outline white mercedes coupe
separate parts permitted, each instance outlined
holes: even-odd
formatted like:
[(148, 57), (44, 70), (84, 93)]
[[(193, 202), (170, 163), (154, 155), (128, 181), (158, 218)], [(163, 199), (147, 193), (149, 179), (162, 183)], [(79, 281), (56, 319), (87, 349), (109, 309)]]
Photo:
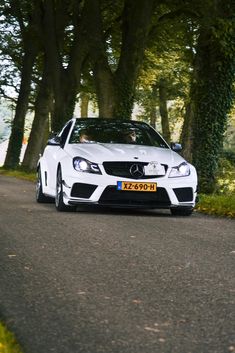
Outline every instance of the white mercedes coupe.
[(195, 168), (184, 159), (179, 153), (181, 146), (177, 144), (168, 145), (164, 139), (154, 129), (144, 122), (129, 120), (105, 119), (94, 118), (78, 119), (69, 120), (59, 134), (50, 139), (44, 151), (38, 162), (37, 171), (36, 199), (38, 203), (48, 202), (54, 198), (57, 211), (76, 210), (77, 205), (97, 205), (109, 207), (169, 209), (173, 215), (189, 216), (193, 212), (197, 197), (197, 174)]

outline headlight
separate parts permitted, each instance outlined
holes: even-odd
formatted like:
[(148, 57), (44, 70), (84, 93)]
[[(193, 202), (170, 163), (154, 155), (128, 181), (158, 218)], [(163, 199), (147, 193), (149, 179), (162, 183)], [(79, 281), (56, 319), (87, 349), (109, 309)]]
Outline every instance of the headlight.
[(73, 166), (76, 171), (83, 172), (98, 174), (102, 174), (101, 173), (100, 169), (98, 165), (99, 164), (93, 163), (83, 158), (79, 157), (75, 157), (74, 159), (73, 157)]
[(190, 175), (190, 169), (189, 165), (185, 162), (182, 163), (178, 166), (172, 168), (169, 175), (170, 178), (177, 177), (184, 177)]

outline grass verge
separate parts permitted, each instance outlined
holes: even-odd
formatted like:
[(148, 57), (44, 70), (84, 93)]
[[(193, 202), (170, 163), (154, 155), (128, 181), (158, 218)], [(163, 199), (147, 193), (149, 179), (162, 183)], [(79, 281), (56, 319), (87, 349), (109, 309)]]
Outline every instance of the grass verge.
[(18, 170), (7, 170), (3, 168), (0, 168), (0, 175), (5, 175), (14, 177), (19, 178), (25, 180), (36, 181), (36, 172), (34, 173), (29, 173), (24, 171)]
[(232, 218), (235, 218), (235, 195), (231, 194), (225, 195), (204, 195), (200, 194), (200, 200), (196, 208), (198, 211), (203, 212), (207, 214), (220, 216), (224, 216)]
[(21, 347), (19, 345), (16, 341), (16, 340), (13, 334), (7, 330), (6, 326), (0, 322), (0, 353), (22, 353)]

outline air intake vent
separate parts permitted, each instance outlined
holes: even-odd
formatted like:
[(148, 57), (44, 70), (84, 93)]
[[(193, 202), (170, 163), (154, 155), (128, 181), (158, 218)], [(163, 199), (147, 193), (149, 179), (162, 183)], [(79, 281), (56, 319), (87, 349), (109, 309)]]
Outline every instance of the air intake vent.
[(72, 188), (71, 195), (71, 197), (88, 198), (86, 199), (90, 198), (93, 193), (97, 187), (97, 185), (88, 184), (82, 183), (75, 183)]
[(191, 188), (176, 188), (172, 190), (174, 191), (179, 202), (182, 202), (193, 201), (193, 189)]

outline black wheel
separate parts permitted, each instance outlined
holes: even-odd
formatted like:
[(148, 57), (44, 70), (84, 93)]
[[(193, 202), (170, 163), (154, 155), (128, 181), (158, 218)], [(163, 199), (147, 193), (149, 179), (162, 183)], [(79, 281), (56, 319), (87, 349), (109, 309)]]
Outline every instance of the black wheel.
[(41, 170), (40, 165), (37, 171), (37, 175), (36, 192), (36, 201), (39, 203), (51, 203), (53, 199), (47, 196), (45, 196), (42, 190), (42, 183)]
[(183, 208), (177, 207), (179, 208), (171, 208), (171, 214), (177, 216), (190, 216), (193, 212), (193, 208), (188, 208), (190, 207), (186, 208), (187, 207)]
[(70, 211), (75, 211), (76, 207), (72, 206), (69, 206), (64, 203), (63, 190), (63, 182), (61, 169), (59, 166), (57, 173), (56, 189), (55, 204), (56, 209), (61, 212)]

